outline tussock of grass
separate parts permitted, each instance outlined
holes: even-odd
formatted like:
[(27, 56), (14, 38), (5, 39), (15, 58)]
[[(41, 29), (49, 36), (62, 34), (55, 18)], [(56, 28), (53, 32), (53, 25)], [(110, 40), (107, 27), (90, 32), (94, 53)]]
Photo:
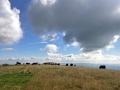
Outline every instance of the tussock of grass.
[[(10, 86), (14, 86), (14, 85), (21, 86), (21, 89), (19, 90), (120, 90), (120, 79), (119, 74), (120, 76), (120, 71), (114, 70), (107, 70), (91, 68), (77, 67), (56, 66), (48, 65), (39, 65), (31, 66), (33, 65), (30, 65), (26, 66), (16, 66), (0, 67), (0, 79), (1, 77), (3, 78), (0, 82), (4, 82), (4, 83), (0, 84), (4, 88), (5, 85), (6, 87), (6, 84)], [(7, 79), (5, 79), (5, 77), (10, 77), (6, 80), (10, 80), (12, 81), (7, 83), (3, 81)], [(18, 77), (18, 79), (15, 77), (19, 76), (24, 81), (20, 81)], [(12, 83), (12, 82), (16, 82), (19, 84)], [(14, 78), (14, 77), (17, 79), (16, 81)], [(5, 90), (10, 90), (11, 89), (7, 89)], [(20, 82), (17, 82), (18, 80)], [(6, 89), (2, 89), (4, 90)], [(16, 88), (15, 90), (17, 90)]]

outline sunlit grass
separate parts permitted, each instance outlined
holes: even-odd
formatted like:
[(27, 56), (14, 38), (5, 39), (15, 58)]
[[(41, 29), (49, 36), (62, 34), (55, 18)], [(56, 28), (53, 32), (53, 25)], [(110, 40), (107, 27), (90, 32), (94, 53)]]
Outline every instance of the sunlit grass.
[[(23, 66), (14, 66), (0, 67), (0, 85), (1, 85), (3, 90), (13, 90), (11, 89), (7, 89), (11, 87), (8, 86), (13, 86), (10, 88), (21, 88), (19, 89), (13, 89), (16, 90), (119, 90), (120, 88), (120, 79), (119, 74), (120, 76), (120, 71), (116, 70), (99, 69), (93, 68), (75, 67), (66, 66), (48, 65), (33, 65), (35, 66), (30, 65), (26, 66), (25, 65)], [(7, 81), (8, 79), (8, 82), (4, 82)], [(1, 83), (2, 82), (4, 83)]]

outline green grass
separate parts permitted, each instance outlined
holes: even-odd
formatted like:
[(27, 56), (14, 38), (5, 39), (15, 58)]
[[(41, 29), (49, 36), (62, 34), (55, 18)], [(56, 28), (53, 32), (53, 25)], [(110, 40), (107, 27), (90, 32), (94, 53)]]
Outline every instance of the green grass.
[(19, 89), (27, 83), (33, 75), (31, 72), (27, 71), (27, 72), (22, 71), (20, 72), (14, 72), (10, 73), (4, 72), (1, 74), (0, 75), (0, 90), (18, 90)]

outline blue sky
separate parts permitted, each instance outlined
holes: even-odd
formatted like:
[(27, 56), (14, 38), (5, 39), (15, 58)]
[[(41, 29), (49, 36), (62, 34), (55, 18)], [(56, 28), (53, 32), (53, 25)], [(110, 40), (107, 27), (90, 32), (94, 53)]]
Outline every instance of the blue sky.
[(68, 62), (79, 63), (83, 62), (88, 63), (111, 63), (116, 64), (120, 63), (120, 41), (119, 37), (120, 33), (120, 0), (113, 1), (105, 0), (107, 1), (101, 0), (96, 1), (94, 0), (91, 1), (87, 0), (86, 1), (80, 0), (65, 0), (67, 1), (61, 0), (4, 0), (0, 0), (1, 7), (0, 14), (0, 51), (0, 63), (15, 63), (16, 61), (25, 62), (37, 62), (41, 63), (49, 61), (60, 62)]

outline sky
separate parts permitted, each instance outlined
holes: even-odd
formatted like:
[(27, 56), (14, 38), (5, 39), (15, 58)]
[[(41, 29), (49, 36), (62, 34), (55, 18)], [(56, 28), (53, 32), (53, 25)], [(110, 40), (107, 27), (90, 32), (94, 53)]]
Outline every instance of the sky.
[(116, 64), (120, 64), (120, 38), (119, 40), (120, 34), (120, 0), (0, 0), (0, 63), (15, 63), (18, 61), (23, 63), (30, 62), (30, 63), (34, 62), (45, 63), (43, 62), (76, 63), (89, 63)]

